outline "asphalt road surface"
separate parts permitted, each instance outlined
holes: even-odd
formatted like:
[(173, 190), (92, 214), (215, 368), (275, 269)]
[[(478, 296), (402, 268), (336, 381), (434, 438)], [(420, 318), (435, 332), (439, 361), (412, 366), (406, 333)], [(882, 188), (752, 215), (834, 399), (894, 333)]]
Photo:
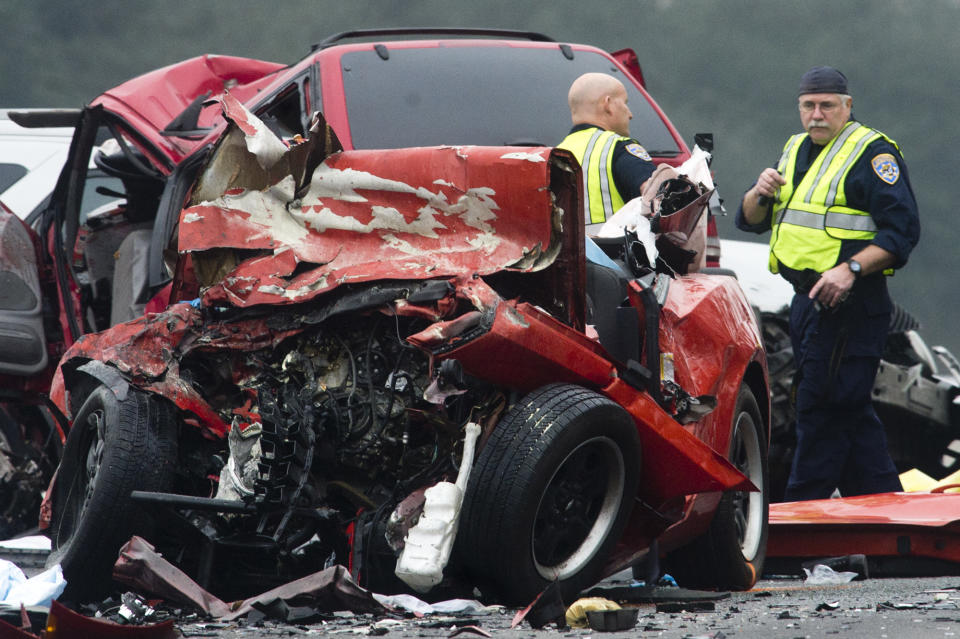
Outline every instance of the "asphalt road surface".
[[(462, 617), (430, 615), (420, 618), (377, 618), (367, 615), (342, 614), (332, 619), (308, 625), (289, 625), (266, 621), (256, 625), (222, 624), (183, 620), (176, 625), (183, 637), (214, 637), (226, 639), (259, 637), (342, 636), (373, 635), (399, 638), (452, 637), (460, 626), (475, 626), (496, 639), (521, 639), (600, 636), (619, 637), (660, 637), (666, 639), (735, 638), (782, 639), (829, 637), (883, 639), (960, 637), (960, 576), (904, 579), (872, 579), (831, 586), (809, 586), (799, 579), (762, 580), (753, 591), (731, 594), (698, 611), (658, 612), (654, 604), (640, 604), (637, 624), (633, 629), (619, 632), (598, 632), (588, 629), (557, 629), (554, 624), (537, 631), (525, 623), (514, 629), (509, 628), (516, 609), (504, 609)], [(487, 636), (464, 628), (456, 636), (468, 639)]]
[[(658, 637), (666, 639), (736, 638), (751, 639), (784, 639), (834, 637), (872, 639), (922, 639), (960, 636), (960, 575), (918, 578), (878, 578), (833, 585), (811, 585), (799, 578), (763, 579), (752, 591), (727, 593), (693, 593), (674, 588), (660, 588), (633, 598), (647, 603), (624, 603), (625, 607), (638, 607), (638, 621), (632, 629), (616, 632), (599, 632), (589, 629), (558, 629), (554, 623), (538, 630), (525, 621), (511, 630), (511, 623), (518, 611), (499, 607), (486, 608), (482, 612), (458, 616), (433, 614), (419, 617), (400, 614), (388, 617), (339, 612), (307, 624), (288, 624), (271, 621), (220, 623), (181, 613), (173, 621), (180, 636), (231, 639), (262, 637), (355, 636), (386, 636), (398, 639), (459, 637), (469, 639), (489, 636), (498, 639), (531, 639), (557, 637)], [(610, 599), (632, 590), (629, 570), (602, 582)], [(171, 615), (175, 610), (157, 606), (158, 615)], [(39, 572), (41, 563), (27, 567), (28, 574)], [(668, 601), (687, 598), (681, 609)]]

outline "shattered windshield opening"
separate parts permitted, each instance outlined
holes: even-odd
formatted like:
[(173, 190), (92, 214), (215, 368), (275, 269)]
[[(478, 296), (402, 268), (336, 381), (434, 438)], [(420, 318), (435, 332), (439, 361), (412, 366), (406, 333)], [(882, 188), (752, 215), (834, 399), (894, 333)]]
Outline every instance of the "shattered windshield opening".
[[(585, 72), (619, 73), (605, 57), (590, 51), (577, 51), (573, 60), (566, 59), (558, 49), (475, 47), (393, 48), (385, 61), (372, 50), (349, 52), (342, 57), (343, 81), (354, 148), (390, 148), (452, 144), (497, 145), (556, 145), (568, 132), (571, 125), (566, 93), (574, 79)], [(634, 115), (630, 131), (653, 155), (675, 156), (679, 151), (677, 143), (650, 103), (629, 81), (625, 81), (630, 109)]]

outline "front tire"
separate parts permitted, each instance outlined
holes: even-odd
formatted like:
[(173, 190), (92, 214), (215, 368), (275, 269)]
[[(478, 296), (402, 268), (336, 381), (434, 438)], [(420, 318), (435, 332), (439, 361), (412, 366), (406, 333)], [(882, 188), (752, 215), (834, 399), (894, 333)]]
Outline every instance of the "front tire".
[(169, 403), (130, 388), (122, 401), (105, 386), (96, 386), (84, 397), (79, 397), (81, 403), (68, 436), (53, 495), (50, 533), (52, 548), (47, 565), (60, 563), (68, 583), (65, 596), (76, 598), (95, 598), (110, 586), (112, 568), (121, 546), (134, 534), (149, 535), (151, 524), (149, 517), (129, 498), (132, 490), (165, 491), (171, 487), (176, 465), (176, 424), (172, 407)]
[(681, 586), (695, 588), (716, 588), (724, 590), (748, 590), (754, 585), (762, 570), (765, 558), (768, 532), (769, 482), (767, 463), (767, 453), (763, 423), (756, 399), (748, 388), (741, 388), (737, 401), (731, 434), (729, 460), (759, 488), (759, 492), (726, 492), (722, 497), (709, 528), (705, 534), (684, 547), (668, 554), (668, 568)]
[(478, 457), (466, 495), (457, 548), (472, 577), (492, 586), (505, 602), (527, 604), (551, 582), (558, 579), (564, 601), (569, 601), (599, 578), (605, 560), (625, 528), (636, 492), (639, 474), (639, 443), (636, 428), (630, 415), (616, 403), (592, 391), (573, 385), (550, 385), (529, 394), (497, 425)]

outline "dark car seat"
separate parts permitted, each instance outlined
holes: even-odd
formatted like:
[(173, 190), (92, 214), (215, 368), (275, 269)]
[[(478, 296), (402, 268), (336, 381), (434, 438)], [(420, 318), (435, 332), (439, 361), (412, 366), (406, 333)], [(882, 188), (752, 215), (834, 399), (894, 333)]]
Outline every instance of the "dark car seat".
[(586, 268), (587, 323), (593, 325), (598, 335), (600, 343), (612, 356), (621, 362), (640, 359), (640, 325), (637, 310), (628, 303), (627, 286), (631, 278), (627, 276), (625, 271), (615, 269), (587, 261)]

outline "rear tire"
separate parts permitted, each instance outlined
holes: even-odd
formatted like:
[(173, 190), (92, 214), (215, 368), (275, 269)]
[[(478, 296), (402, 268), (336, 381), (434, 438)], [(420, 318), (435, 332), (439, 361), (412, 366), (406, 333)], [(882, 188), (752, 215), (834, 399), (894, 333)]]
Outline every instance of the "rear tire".
[(614, 402), (594, 392), (572, 385), (549, 385), (528, 395), (497, 425), (479, 455), (467, 490), (457, 549), (471, 576), (482, 584), (490, 584), (506, 603), (527, 604), (553, 580), (558, 580), (564, 601), (572, 601), (582, 589), (595, 583), (611, 550), (622, 534), (631, 511), (639, 477), (639, 443), (635, 424), (627, 412)]
[(765, 558), (768, 532), (769, 485), (765, 436), (760, 412), (755, 398), (749, 389), (741, 388), (738, 396), (731, 435), (729, 460), (759, 488), (760, 492), (727, 492), (723, 495), (707, 532), (698, 539), (668, 555), (668, 569), (680, 586), (692, 588), (717, 588), (723, 590), (748, 590), (754, 585), (762, 570)]
[(788, 324), (788, 317), (783, 313), (776, 314), (764, 313), (762, 320), (762, 330), (764, 346), (766, 351), (771, 397), (771, 414), (770, 437), (768, 454), (770, 497), (770, 502), (778, 502), (782, 501), (791, 468), (796, 445), (795, 423), (796, 417), (793, 395), (793, 387), (796, 370)]
[(86, 397), (79, 397), (81, 403), (68, 436), (52, 499), (52, 517), (50, 529), (52, 548), (47, 565), (61, 564), (67, 583), (66, 598), (95, 599), (110, 586), (112, 569), (122, 545), (134, 534), (150, 537), (151, 519), (129, 498), (132, 490), (167, 491), (171, 486), (176, 466), (176, 425), (173, 408), (169, 403), (130, 388), (122, 401), (104, 386), (95, 386)]

